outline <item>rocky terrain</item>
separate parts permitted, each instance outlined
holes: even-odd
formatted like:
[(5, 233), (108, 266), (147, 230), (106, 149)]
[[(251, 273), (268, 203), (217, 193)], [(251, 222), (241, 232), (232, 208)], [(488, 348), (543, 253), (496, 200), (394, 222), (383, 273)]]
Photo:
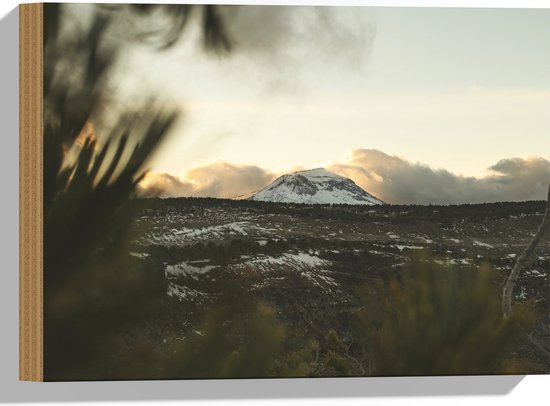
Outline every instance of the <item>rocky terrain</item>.
[[(504, 203), (452, 206), (360, 206), (300, 205), (212, 199), (168, 199), (147, 201), (136, 223), (132, 254), (137, 260), (152, 262), (167, 281), (166, 294), (189, 310), (204, 306), (220, 295), (236, 279), (247, 294), (260, 297), (274, 306), (281, 318), (299, 328), (310, 325), (323, 330), (358, 305), (356, 294), (357, 288), (367, 285), (377, 278), (387, 278), (397, 275), (415, 253), (425, 255), (424, 260), (457, 271), (489, 263), (494, 267), (503, 281), (512, 268), (517, 257), (528, 243), (541, 220), (544, 209), (544, 202)], [(515, 291), (515, 301), (531, 300), (543, 308), (548, 307), (548, 277), (550, 266), (550, 254), (547, 240), (538, 247), (529, 269), (521, 277)]]

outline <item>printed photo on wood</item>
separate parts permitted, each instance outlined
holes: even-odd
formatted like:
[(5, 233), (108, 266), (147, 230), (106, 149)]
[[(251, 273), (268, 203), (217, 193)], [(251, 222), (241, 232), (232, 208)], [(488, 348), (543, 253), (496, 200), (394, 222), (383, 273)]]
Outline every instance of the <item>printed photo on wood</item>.
[(531, 374), (550, 373), (549, 251), (550, 119), (549, 52), (550, 10), (520, 9), (317, 6), (51, 3), (20, 5), (20, 379), (40, 381), (65, 381)]

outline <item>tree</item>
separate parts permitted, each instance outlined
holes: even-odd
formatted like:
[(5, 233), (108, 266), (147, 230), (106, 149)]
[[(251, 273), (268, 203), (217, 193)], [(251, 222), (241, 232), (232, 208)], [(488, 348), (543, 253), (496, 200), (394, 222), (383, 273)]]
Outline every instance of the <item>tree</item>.
[[(514, 288), (517, 280), (522, 271), (526, 269), (537, 246), (545, 234), (548, 238), (548, 232), (550, 229), (550, 185), (549, 187), (546, 209), (540, 225), (529, 245), (525, 250), (518, 258), (506, 281), (503, 291), (502, 298), (502, 313), (505, 319), (511, 318), (514, 314), (512, 307), (512, 297)], [(536, 350), (543, 358), (546, 363), (550, 366), (550, 349), (548, 341), (545, 346), (535, 339), (534, 331), (526, 334), (528, 338)], [(543, 325), (547, 335), (550, 330), (550, 325)]]

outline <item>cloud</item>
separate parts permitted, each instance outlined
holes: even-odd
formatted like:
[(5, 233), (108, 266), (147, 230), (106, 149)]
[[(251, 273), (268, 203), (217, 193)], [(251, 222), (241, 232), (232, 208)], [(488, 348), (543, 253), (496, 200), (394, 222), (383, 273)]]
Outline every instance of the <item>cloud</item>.
[(348, 73), (361, 72), (370, 56), (376, 32), (375, 20), (372, 9), (365, 7), (259, 6), (221, 6), (227, 32), (235, 46), (231, 59), (240, 72), (246, 72), (247, 80), (251, 78), (274, 85), (274, 89), (301, 86), (305, 75), (313, 69), (319, 69), (326, 73), (327, 69), (338, 69)]
[(218, 161), (193, 168), (180, 177), (175, 176), (165, 173), (149, 173), (138, 186), (138, 194), (143, 197), (178, 197), (185, 196), (231, 198), (247, 195), (260, 189), (275, 179), (276, 175), (267, 170), (251, 165), (237, 165), (222, 161)]
[(367, 8), (357, 7), (265, 6), (222, 6), (221, 9), (224, 14), (226, 28), (230, 37), (235, 43), (237, 53), (247, 53), (268, 58), (272, 60), (283, 60), (290, 56), (296, 57), (295, 51), (305, 51), (307, 55), (300, 55), (306, 59), (313, 56), (338, 62), (354, 62), (361, 65), (370, 50), (375, 34), (373, 12)]
[(373, 149), (356, 149), (351, 152), (346, 162), (332, 165), (327, 169), (350, 178), (363, 188), (386, 202), (397, 204), (443, 204), (476, 203), (502, 201), (515, 201), (545, 199), (550, 179), (550, 161), (540, 157), (518, 158), (504, 159), (489, 168), (488, 176), (481, 178), (459, 176), (443, 169), (435, 169), (421, 163), (417, 163)]
[(196, 196), (196, 187), (190, 182), (184, 179), (165, 173), (159, 173), (149, 172), (138, 185), (137, 190), (138, 195), (145, 198), (156, 197), (173, 197)]
[[(550, 181), (550, 161), (540, 157), (517, 158), (503, 159), (488, 168), (488, 175), (482, 178), (468, 177), (454, 174), (444, 169), (435, 169), (421, 163), (414, 162), (373, 149), (357, 149), (351, 151), (345, 162), (329, 165), (327, 169), (351, 179), (368, 192), (388, 203), (397, 204), (451, 204), (508, 201), (540, 200), (545, 199)], [(175, 197), (184, 196), (234, 198), (248, 195), (266, 186), (280, 175), (257, 166), (249, 165), (238, 165), (222, 161), (218, 161), (192, 168), (180, 177), (164, 173), (149, 173), (137, 188), (141, 197)], [(305, 169), (296, 166), (290, 172)]]

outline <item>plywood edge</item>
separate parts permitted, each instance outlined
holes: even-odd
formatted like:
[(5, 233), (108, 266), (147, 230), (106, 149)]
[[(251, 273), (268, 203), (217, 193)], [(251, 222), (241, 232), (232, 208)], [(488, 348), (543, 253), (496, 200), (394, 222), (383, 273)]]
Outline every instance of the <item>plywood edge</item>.
[(43, 123), (43, 9), (42, 4), (21, 4), (19, 8), (19, 115), (20, 175), (19, 246), (20, 286), (19, 315), (20, 319), (19, 340), (19, 380), (43, 381), (43, 223), (42, 174), (43, 152), (42, 145)]

